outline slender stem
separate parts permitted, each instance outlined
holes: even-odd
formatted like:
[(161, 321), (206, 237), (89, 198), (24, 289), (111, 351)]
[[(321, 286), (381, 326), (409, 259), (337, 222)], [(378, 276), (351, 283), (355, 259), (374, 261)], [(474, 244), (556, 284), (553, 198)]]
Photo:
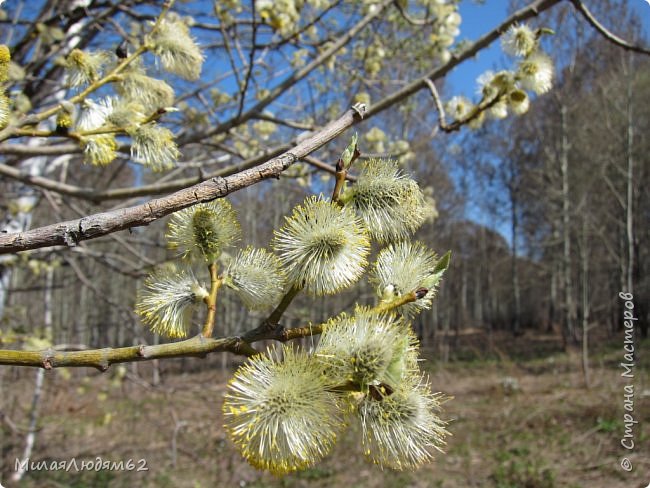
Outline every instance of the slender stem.
[(341, 192), (345, 183), (347, 175), (347, 170), (343, 169), (339, 170), (339, 166), (337, 164), (337, 170), (335, 174), (335, 185), (332, 196), (332, 202), (341, 206), (341, 202), (339, 201)]
[(372, 308), (372, 312), (379, 313), (388, 312), (393, 310), (401, 306), (409, 303), (414, 302), (418, 299), (418, 294), (420, 290), (424, 290), (424, 294), (426, 294), (426, 289), (421, 289), (419, 290), (415, 290), (400, 296), (393, 300), (387, 302), (383, 302), (379, 304)]
[(271, 314), (265, 321), (265, 325), (275, 327), (279, 322), (282, 316), (293, 300), (303, 288), (303, 286), (293, 285), (285, 295), (277, 306)]
[(584, 3), (578, 0), (570, 0), (573, 5), (582, 15), (587, 21), (590, 24), (606, 39), (610, 42), (621, 47), (626, 50), (632, 51), (647, 55), (650, 55), (650, 49), (638, 45), (634, 45), (611, 32), (598, 21), (588, 9)]
[(351, 156), (347, 164), (341, 157), (336, 164), (335, 185), (333, 192), (331, 202), (340, 205), (341, 207), (340, 196), (347, 178), (348, 169), (349, 169), (357, 158), (361, 155), (355, 141), (355, 145)]
[(166, 15), (173, 6), (175, 2), (175, 0), (166, 0), (163, 5), (160, 15), (158, 16), (154, 25), (152, 28), (151, 33), (155, 32), (159, 27), (162, 21)]
[[(148, 50), (145, 46), (141, 46), (130, 56), (126, 58), (101, 79), (91, 84), (84, 90), (77, 95), (70, 98), (67, 102), (74, 104), (81, 102), (89, 95), (105, 85), (112, 82), (119, 80), (119, 74), (138, 57)], [(57, 104), (57, 105), (27, 118), (29, 123), (39, 122), (44, 120), (58, 112), (61, 108), (63, 104)]]
[[(319, 335), (324, 331), (326, 324), (311, 325), (287, 329), (279, 327), (271, 329), (265, 327), (266, 321), (259, 327), (247, 332), (241, 336), (244, 342), (250, 343), (262, 340), (277, 340), (283, 342), (314, 335)], [(415, 301), (425, 296), (428, 290), (424, 288), (421, 288), (400, 296), (393, 300), (381, 303), (371, 309), (372, 313), (382, 313), (391, 311), (401, 306)]]
[(218, 277), (218, 267), (216, 262), (212, 262), (208, 267), (209, 268), (211, 283), (209, 295), (203, 300), (207, 307), (208, 311), (202, 330), (202, 336), (208, 338), (212, 336), (213, 331), (216, 319), (217, 295), (219, 290), (224, 280)]
[(443, 131), (448, 133), (459, 130), (462, 126), (471, 122), (475, 119), (480, 116), (480, 114), (503, 100), (505, 93), (502, 88), (495, 96), (488, 98), (483, 97), (477, 105), (473, 106), (469, 113), (463, 118), (455, 121), (447, 125), (445, 113), (439, 94), (433, 82), (429, 79), (425, 79), (424, 82), (428, 87), (434, 101), (435, 106), (439, 114), (439, 128)]
[[(126, 134), (127, 130), (125, 128), (108, 125), (96, 129), (77, 131), (63, 132), (56, 130), (43, 130), (32, 128), (19, 128), (15, 129), (9, 138), (15, 138), (27, 136), (32, 137), (65, 137), (79, 141), (84, 137), (96, 135), (111, 134)], [(151, 113), (148, 117), (139, 123), (139, 125), (144, 125), (158, 120), (163, 114), (167, 113), (167, 109), (161, 108)]]
[(283, 330), (283, 336), (282, 340), (287, 341), (310, 336), (323, 334), (322, 333), (324, 329), (324, 324), (317, 325), (312, 325), (287, 329)]

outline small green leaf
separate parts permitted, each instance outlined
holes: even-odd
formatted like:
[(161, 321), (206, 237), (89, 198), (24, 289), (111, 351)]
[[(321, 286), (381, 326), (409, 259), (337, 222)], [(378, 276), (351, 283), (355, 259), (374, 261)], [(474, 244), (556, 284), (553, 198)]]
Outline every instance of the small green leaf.
[(357, 150), (358, 133), (357, 135), (356, 131), (352, 138), (350, 143), (343, 152), (340, 158), (343, 164), (343, 169), (348, 169), (355, 158), (355, 154)]
[(442, 275), (448, 268), (450, 263), (451, 251), (449, 251), (443, 255), (437, 263), (434, 269), (434, 274), (439, 275), (437, 274)]

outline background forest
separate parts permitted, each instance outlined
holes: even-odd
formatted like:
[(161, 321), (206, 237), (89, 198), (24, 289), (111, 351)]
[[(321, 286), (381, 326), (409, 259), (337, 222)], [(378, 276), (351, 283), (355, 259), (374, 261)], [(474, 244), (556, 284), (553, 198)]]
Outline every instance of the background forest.
[[(452, 436), (435, 462), (415, 472), (383, 471), (365, 463), (351, 435), (319, 466), (281, 479), (257, 471), (239, 457), (221, 428), (221, 403), (229, 376), (246, 359), (227, 353), (122, 364), (102, 373), (89, 368), (65, 368), (47, 372), (14, 366), (0, 366), (0, 482), (5, 486), (290, 486), (555, 487), (645, 487), (650, 481), (650, 365), (648, 361), (650, 201), (650, 56), (613, 44), (587, 22), (570, 2), (561, 2), (529, 20), (530, 25), (553, 30), (541, 42), (556, 66), (552, 91), (531, 97), (528, 113), (487, 119), (480, 127), (445, 132), (429, 89), (405, 96), (388, 110), (374, 110), (411, 81), (452, 60), (506, 18), (498, 18), (476, 31), (461, 27), (458, 38), (426, 20), (433, 2), (308, 1), (300, 2), (177, 1), (172, 13), (193, 19), (190, 26), (206, 57), (200, 77), (193, 82), (165, 72), (150, 59), (151, 77), (170, 82), (174, 110), (160, 115), (160, 123), (173, 132), (181, 155), (173, 168), (160, 173), (132, 159), (127, 137), (117, 137), (117, 158), (108, 166), (83, 165), (83, 148), (74, 140), (57, 137), (15, 137), (0, 144), (0, 216), (5, 234), (140, 204), (211, 177), (232, 175), (275, 157), (358, 102), (369, 104), (370, 117), (273, 178), (229, 194), (247, 243), (266, 247), (293, 207), (313, 193), (332, 193), (335, 163), (355, 132), (362, 157), (391, 156), (418, 182), (435, 209), (415, 236), (441, 255), (451, 249), (452, 259), (432, 306), (413, 321), (434, 389), (455, 397), (443, 406)], [(87, 241), (0, 255), (0, 344), (3, 349), (80, 349), (155, 344), (168, 340), (148, 331), (134, 311), (134, 301), (149, 271), (175, 257), (164, 239), (167, 217), (142, 226)], [(10, 47), (12, 62), (6, 87), (16, 113), (29, 113), (69, 96), (63, 60), (71, 48), (115, 50), (122, 40), (137, 38), (163, 7), (163, 1), (7, 1), (0, 8), (0, 41)], [(376, 290), (363, 280), (343, 293), (329, 297), (298, 296), (281, 321), (286, 328), (318, 323), (358, 303), (371, 303)], [(607, 28), (633, 45), (648, 46), (650, 7), (639, 1), (594, 0), (584, 3)], [(620, 363), (624, 361), (624, 306), (620, 291), (634, 295), (635, 331), (635, 450), (622, 449), (624, 405)], [(34, 460), (93, 459), (146, 459), (148, 472), (26, 472), (16, 482), (14, 462), (26, 454)], [(217, 334), (227, 336), (255, 327), (265, 314), (248, 311), (234, 294), (223, 294), (218, 300)], [(476, 99), (471, 82), (454, 83), (444, 68), (435, 83), (444, 102), (459, 94)], [(479, 71), (508, 69), (515, 61), (498, 53), (490, 67), (480, 53), (466, 62)], [(492, 2), (461, 2), (459, 13), (485, 15)], [(634, 465), (630, 474), (619, 466), (624, 454)], [(528, 2), (510, 1), (507, 16)], [(308, 348), (315, 338), (299, 339)]]

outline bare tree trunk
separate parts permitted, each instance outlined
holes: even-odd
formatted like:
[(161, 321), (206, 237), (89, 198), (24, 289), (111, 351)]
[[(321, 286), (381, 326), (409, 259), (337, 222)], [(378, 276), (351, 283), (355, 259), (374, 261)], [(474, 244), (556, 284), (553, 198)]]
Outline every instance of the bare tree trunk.
[(474, 283), (474, 299), (473, 297), (474, 305), (474, 309), (473, 313), (475, 321), (478, 327), (482, 327), (483, 323), (483, 303), (482, 283), (481, 285), (482, 277), (482, 265), (474, 274), (475, 278)]
[[(557, 260), (555, 257), (555, 253), (553, 253), (553, 259), (551, 271), (550, 296), (549, 310), (547, 332), (553, 332), (557, 319), (557, 308), (556, 308), (558, 301), (558, 284), (559, 268)], [(559, 241), (559, 233), (556, 227), (554, 225), (553, 236), (553, 241), (555, 242)]]
[(0, 260), (0, 319), (3, 318), (8, 297), (10, 284), (11, 280), (11, 271), (9, 267), (11, 265), (8, 259), (4, 260)]
[(632, 294), (633, 290), (634, 248), (634, 232), (633, 209), (634, 188), (633, 173), (634, 164), (633, 153), (634, 131), (632, 105), (632, 79), (633, 75), (631, 69), (632, 55), (630, 54), (628, 60), (626, 114), (627, 118), (626, 149), (627, 168), (626, 175), (627, 184), (626, 213), (626, 235), (627, 239), (628, 255), (626, 275), (627, 276), (626, 291)]
[(583, 376), (586, 388), (590, 388), (590, 378), (588, 348), (588, 334), (590, 313), (589, 296), (589, 280), (588, 282), (589, 268), (588, 241), (587, 234), (587, 219), (583, 218), (582, 226), (580, 252), (582, 283), (582, 357), (582, 364)]
[(514, 188), (515, 182), (511, 180), (510, 187), (512, 236), (511, 253), (511, 280), (514, 302), (514, 308), (511, 326), (513, 335), (519, 335), (520, 331), (520, 316), (521, 312), (520, 305), (520, 293), (517, 260), (518, 219), (517, 212), (517, 198), (516, 189)]
[(562, 179), (562, 211), (563, 245), (563, 277), (564, 299), (564, 337), (565, 341), (575, 341), (575, 335), (573, 315), (574, 309), (572, 286), (571, 259), (570, 230), (570, 208), (569, 185), (569, 147), (566, 108), (562, 103), (560, 110), (561, 118), (561, 141), (560, 164)]
[[(160, 385), (160, 367), (159, 360), (156, 359), (152, 361), (152, 386), (156, 386)], [(153, 341), (154, 345), (158, 345), (160, 342), (160, 336), (156, 333)]]
[(439, 336), (438, 332), (439, 328), (439, 313), (438, 300), (434, 300), (432, 304), (432, 308), (430, 312), (430, 318), (431, 316), (430, 324), (430, 328), (427, 335), (427, 339), (426, 346), (432, 347)]
[(455, 326), (455, 330), (458, 331), (461, 327), (465, 328), (467, 320), (468, 302), (468, 287), (467, 266), (463, 263), (462, 267), (461, 278), (461, 289), (460, 304), (460, 308)]
[[(440, 356), (443, 363), (447, 363), (449, 359), (449, 347), (450, 325), (451, 315), (449, 312), (450, 308), (448, 303), (441, 307), (439, 307), (443, 309), (442, 316), (442, 332), (440, 335)], [(448, 293), (446, 292), (439, 297), (439, 301), (444, 295), (445, 300)]]
[[(38, 416), (42, 393), (45, 374), (45, 369), (39, 368), (37, 372), (35, 385), (30, 412), (30, 417), (28, 431), (25, 441), (25, 447), (22, 460), (17, 469), (12, 476), (12, 481), (20, 481), (27, 471), (30, 458), (34, 447), (37, 429)], [(47, 268), (44, 298), (44, 320), (45, 336), (49, 338), (53, 337), (52, 330), (52, 296), (54, 271), (51, 266)]]

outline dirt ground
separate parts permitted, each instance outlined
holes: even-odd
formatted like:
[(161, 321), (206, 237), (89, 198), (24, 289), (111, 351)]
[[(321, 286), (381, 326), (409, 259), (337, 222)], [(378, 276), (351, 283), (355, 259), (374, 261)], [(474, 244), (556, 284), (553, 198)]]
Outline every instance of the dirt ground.
[[(591, 388), (585, 388), (578, 351), (563, 353), (556, 342), (504, 336), (491, 343), (491, 353), (477, 352), (477, 344), (485, 344), (485, 338), (464, 341), (446, 365), (435, 361), (433, 351), (423, 351), (433, 388), (455, 397), (444, 405), (451, 433), (445, 454), (439, 454), (434, 462), (414, 472), (385, 471), (364, 461), (355, 430), (346, 431), (328, 458), (316, 468), (281, 478), (257, 471), (242, 460), (225, 436), (221, 423), (221, 406), (228, 374), (221, 369), (219, 358), (210, 359), (215, 370), (181, 374), (172, 371), (182, 365), (175, 360), (164, 365), (161, 385), (151, 387), (151, 365), (138, 364), (138, 377), (130, 373), (121, 381), (115, 376), (116, 368), (105, 374), (80, 372), (47, 372), (35, 449), (30, 461), (50, 463), (75, 460), (79, 468), (84, 461), (133, 462), (133, 470), (30, 470), (19, 485), (8, 480), (24, 447), (24, 434), (35, 375), (33, 371), (5, 374), (2, 383), (7, 407), (0, 442), (2, 453), (0, 482), (5, 487), (194, 487), (439, 487), (549, 488), (553, 487), (646, 488), (650, 483), (650, 342), (641, 343), (633, 381), (621, 377), (622, 340), (610, 339), (609, 345), (591, 355)], [(625, 431), (623, 386), (634, 384), (634, 450), (628, 451), (620, 445)], [(632, 463), (632, 472), (625, 472), (619, 464), (624, 456)], [(183, 362), (185, 368), (199, 363), (201, 359)]]

